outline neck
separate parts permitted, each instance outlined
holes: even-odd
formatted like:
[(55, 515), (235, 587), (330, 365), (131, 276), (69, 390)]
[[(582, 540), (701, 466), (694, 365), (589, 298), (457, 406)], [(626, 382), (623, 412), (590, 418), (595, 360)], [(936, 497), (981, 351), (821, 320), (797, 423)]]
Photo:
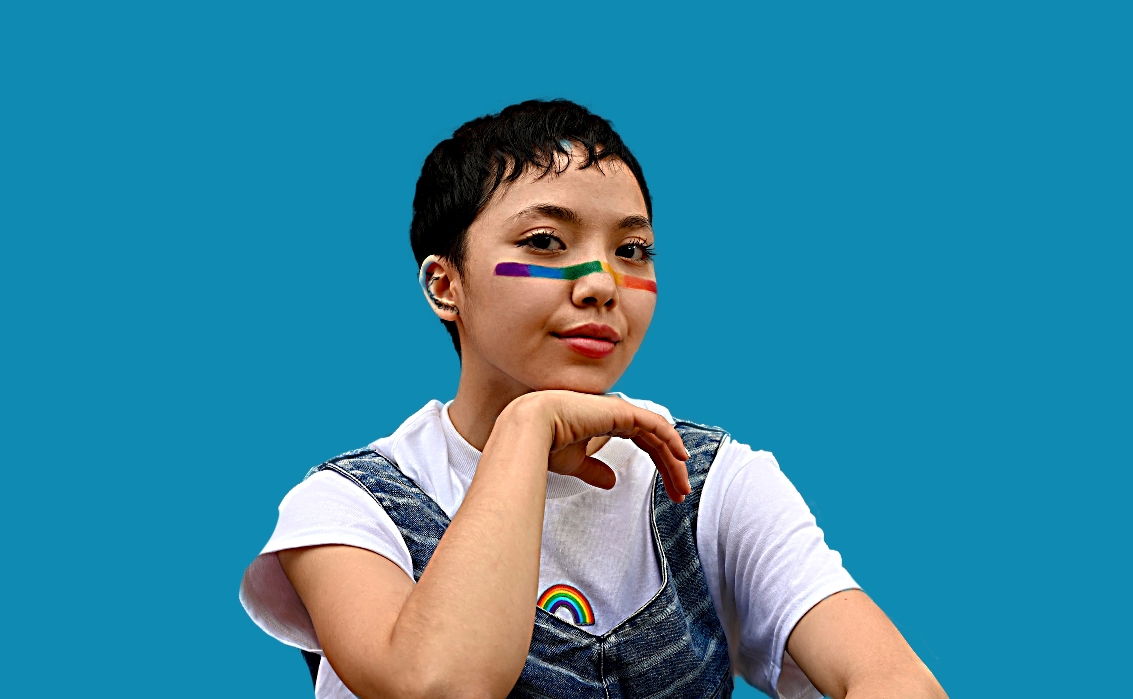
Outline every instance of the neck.
[[(466, 353), (462, 358), (461, 376), (456, 397), (449, 407), (449, 417), (457, 431), (470, 444), (482, 453), (498, 417), (507, 405), (520, 396), (534, 390), (503, 374), (473, 353)], [(589, 440), (586, 453), (591, 456), (610, 440), (607, 435)]]
[(449, 409), (449, 416), (455, 428), (466, 441), (478, 450), (483, 451), (499, 414), (516, 398), (533, 390), (518, 382), (486, 363), (474, 352), (466, 352), (462, 356), (461, 374), (457, 394)]

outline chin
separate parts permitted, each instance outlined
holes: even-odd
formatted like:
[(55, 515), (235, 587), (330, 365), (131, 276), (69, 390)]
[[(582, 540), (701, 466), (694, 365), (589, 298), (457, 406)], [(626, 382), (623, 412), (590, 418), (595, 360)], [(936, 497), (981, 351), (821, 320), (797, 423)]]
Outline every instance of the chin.
[(614, 376), (608, 371), (600, 371), (595, 367), (572, 367), (553, 375), (543, 377), (532, 385), (533, 390), (568, 390), (581, 393), (596, 394), (604, 394), (608, 392), (623, 372), (619, 370)]

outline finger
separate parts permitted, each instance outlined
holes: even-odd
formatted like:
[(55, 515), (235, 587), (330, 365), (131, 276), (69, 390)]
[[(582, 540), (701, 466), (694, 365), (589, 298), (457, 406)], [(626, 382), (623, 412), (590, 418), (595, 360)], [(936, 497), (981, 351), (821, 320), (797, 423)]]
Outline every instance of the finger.
[(670, 498), (675, 500), (680, 493), (675, 486), (673, 475), (673, 465), (666, 457), (664, 444), (653, 435), (646, 432), (633, 438), (633, 442), (640, 448), (648, 454), (662, 478)]
[(685, 496), (691, 492), (687, 476), (687, 471), (685, 465), (667, 452), (667, 448), (658, 440), (652, 442), (646, 434), (632, 439), (635, 444), (649, 455), (661, 476), (668, 496), (673, 502), (682, 502)]
[(691, 493), (691, 487), (688, 479), (686, 461), (673, 454), (669, 442), (663, 441), (655, 434), (646, 433), (641, 435), (642, 439), (646, 441), (652, 446), (656, 453), (664, 462), (669, 471), (671, 479), (677, 491), (683, 494)]
[[(629, 434), (614, 434), (632, 439), (649, 454), (662, 477), (667, 493), (674, 502), (682, 501), (684, 495), (691, 493), (685, 462), (689, 455), (676, 429), (663, 418), (655, 413), (628, 404), (622, 400), (621, 406), (631, 414), (634, 422), (632, 430)], [(628, 426), (623, 423), (619, 427), (623, 430)]]
[(616, 484), (616, 474), (608, 465), (590, 456), (586, 456), (579, 465), (570, 475), (598, 488), (609, 490)]
[(662, 418), (662, 431), (654, 433), (660, 438), (664, 440), (669, 450), (676, 458), (682, 462), (688, 461), (691, 457), (680, 435), (675, 428)]
[(668, 445), (668, 450), (680, 460), (690, 458), (679, 434), (666, 419), (657, 414), (634, 405), (617, 396), (598, 396), (551, 390), (541, 393), (558, 399), (555, 432), (551, 452), (559, 451), (578, 441), (601, 435), (615, 436), (628, 439), (644, 432), (654, 433)]
[(638, 408), (635, 417), (637, 424), (643, 431), (651, 433), (657, 437), (678, 460), (687, 461), (690, 456), (677, 430), (667, 420), (653, 412)]
[(655, 447), (640, 436), (632, 438), (633, 443), (645, 452), (649, 457), (653, 463), (662, 479), (667, 496), (674, 502), (680, 502), (683, 498), (674, 488), (669, 467), (663, 458), (658, 453)]

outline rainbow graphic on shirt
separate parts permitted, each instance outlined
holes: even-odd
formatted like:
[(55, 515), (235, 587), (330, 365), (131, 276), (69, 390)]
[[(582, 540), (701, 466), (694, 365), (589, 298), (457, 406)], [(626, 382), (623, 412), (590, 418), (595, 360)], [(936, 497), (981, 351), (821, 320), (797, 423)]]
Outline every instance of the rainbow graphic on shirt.
[(561, 607), (567, 609), (573, 619), (574, 624), (578, 626), (588, 626), (594, 624), (594, 617), (592, 608), (588, 600), (578, 589), (566, 584), (556, 584), (544, 591), (538, 600), (537, 605), (554, 616)]
[(606, 272), (612, 276), (616, 285), (620, 287), (644, 290), (657, 293), (656, 281), (617, 272), (605, 262), (596, 260), (565, 267), (554, 267), (512, 262), (500, 262), (495, 268), (495, 276), (544, 278), (553, 279), (574, 280), (590, 274)]

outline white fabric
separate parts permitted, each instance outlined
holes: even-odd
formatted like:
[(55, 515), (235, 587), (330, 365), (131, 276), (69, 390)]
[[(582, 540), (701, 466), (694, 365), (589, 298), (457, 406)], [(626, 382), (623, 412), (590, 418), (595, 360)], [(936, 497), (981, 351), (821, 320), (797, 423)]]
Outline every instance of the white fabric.
[[(833, 593), (858, 587), (842, 566), (839, 554), (828, 548), (812, 514), (770, 454), (727, 439), (720, 447), (704, 487), (699, 508), (698, 549), (712, 599), (727, 636), (735, 673), (770, 695), (790, 699), (821, 697), (784, 649), (796, 622), (815, 604)], [(582, 629), (600, 635), (640, 609), (660, 589), (661, 577), (649, 517), (655, 467), (647, 456), (627, 440), (611, 439), (595, 456), (613, 468), (618, 482), (610, 492), (593, 488), (573, 478), (549, 474), (540, 567), (540, 591), (562, 582), (580, 590), (593, 607), (594, 623)], [(245, 572), (239, 596), (250, 617), (265, 631), (285, 644), (321, 653), (309, 615), (281, 569), (276, 551), (322, 544), (347, 544), (379, 553), (412, 575), (411, 557), (395, 524), (370, 494), (334, 472), (323, 471), (293, 488), (280, 504), (280, 517), (271, 539)], [(434, 400), (408, 419), (395, 433), (369, 446), (394, 462), (451, 516), (458, 508), (474, 474), (480, 453), (460, 436), (449, 419), (446, 405)], [(352, 697), (323, 657), (315, 695), (320, 699)], [(666, 409), (650, 402), (628, 399), (673, 421)]]

